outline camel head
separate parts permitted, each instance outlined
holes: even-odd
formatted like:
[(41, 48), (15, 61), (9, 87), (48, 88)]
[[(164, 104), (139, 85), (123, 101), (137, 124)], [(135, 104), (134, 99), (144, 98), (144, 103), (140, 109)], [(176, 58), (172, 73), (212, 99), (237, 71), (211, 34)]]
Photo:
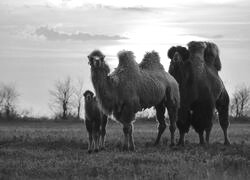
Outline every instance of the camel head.
[(217, 70), (220, 71), (222, 67), (219, 55), (219, 51), (218, 47), (215, 43), (209, 42), (205, 42), (206, 44), (206, 48), (204, 54), (205, 61), (209, 63), (212, 63)]
[(92, 51), (88, 57), (89, 61), (88, 63), (89, 63), (91, 67), (97, 68), (102, 66), (103, 65), (105, 56), (103, 54), (100, 50), (95, 50), (93, 51)]
[(92, 100), (94, 96), (94, 93), (91, 91), (90, 90), (86, 90), (83, 95), (85, 99), (86, 102), (88, 102)]
[(189, 58), (189, 50), (188, 52), (187, 48), (180, 46), (176, 46), (171, 47), (168, 51), (168, 57), (171, 59), (169, 69), (169, 73), (173, 75), (175, 70), (177, 70), (175, 69), (179, 67), (178, 66)]
[(109, 74), (110, 70), (108, 66), (105, 62), (104, 60), (105, 56), (100, 50), (95, 50), (91, 52), (88, 56), (89, 61), (88, 63), (91, 67), (92, 70), (97, 71), (101, 70), (102, 71), (107, 74)]
[(205, 57), (209, 57), (216, 58), (219, 54), (219, 50), (216, 44), (215, 44), (211, 42), (205, 42), (206, 46), (205, 53)]

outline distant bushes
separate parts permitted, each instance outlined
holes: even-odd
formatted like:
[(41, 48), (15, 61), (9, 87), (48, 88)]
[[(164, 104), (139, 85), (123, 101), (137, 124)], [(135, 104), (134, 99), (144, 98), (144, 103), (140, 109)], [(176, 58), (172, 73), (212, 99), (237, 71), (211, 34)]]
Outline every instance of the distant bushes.
[(242, 116), (240, 117), (230, 117), (230, 122), (233, 123), (250, 123), (250, 117), (246, 116)]

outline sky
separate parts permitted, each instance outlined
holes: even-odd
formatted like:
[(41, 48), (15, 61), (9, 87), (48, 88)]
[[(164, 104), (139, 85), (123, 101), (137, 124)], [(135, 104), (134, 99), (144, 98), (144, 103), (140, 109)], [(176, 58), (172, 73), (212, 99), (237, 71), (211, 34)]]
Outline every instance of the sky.
[(189, 41), (196, 40), (203, 40), (215, 42), (219, 46), (222, 65), (221, 76), (230, 95), (234, 92), (235, 88), (243, 83), (250, 87), (250, 63), (249, 59), (250, 51), (250, 0), (244, 0), (171, 0), (120, 0), (44, 0), (0, 0), (0, 83), (14, 83), (19, 93), (18, 110), (30, 110), (34, 116), (50, 116), (54, 113), (50, 109), (49, 105), (51, 98), (49, 91), (53, 89), (56, 80), (64, 79), (69, 76), (75, 81), (80, 78), (84, 81), (84, 89), (93, 89), (90, 77), (90, 68), (88, 64), (87, 55), (94, 49), (100, 49), (106, 56), (107, 62), (113, 70), (119, 64), (116, 55), (121, 49), (131, 50), (135, 53), (136, 59), (139, 63), (146, 51), (156, 50), (160, 55), (162, 63), (167, 71), (170, 62), (167, 56), (167, 51), (171, 46), (180, 45), (186, 46)]

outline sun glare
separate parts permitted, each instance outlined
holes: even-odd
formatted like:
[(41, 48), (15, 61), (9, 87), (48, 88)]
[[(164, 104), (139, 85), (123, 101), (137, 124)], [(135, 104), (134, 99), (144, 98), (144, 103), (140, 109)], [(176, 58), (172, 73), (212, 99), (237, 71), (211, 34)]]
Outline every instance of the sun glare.
[(60, 8), (71, 8), (69, 9), (80, 7), (84, 4), (85, 1), (79, 0), (48, 0), (48, 4), (55, 7)]
[[(161, 0), (153, 0), (155, 1), (149, 0), (136, 0), (138, 1), (130, 0), (123, 1), (111, 0), (104, 0), (106, 1), (100, 0), (47, 0), (48, 4), (55, 7), (60, 8), (75, 8), (83, 6), (85, 4), (91, 4), (95, 5), (100, 4), (109, 6), (122, 7), (133, 7), (137, 6), (152, 7), (160, 7), (160, 8), (164, 7), (177, 6), (181, 4), (196, 4), (201, 2), (200, 0), (189, 0), (185, 1), (181, 0), (174, 0), (176, 1), (168, 0), (163, 1)], [(237, 0), (219, 0), (221, 1), (215, 0), (203, 0), (202, 3), (209, 4), (223, 4), (235, 2)]]
[(167, 52), (169, 47), (176, 45), (181, 45), (186, 46), (187, 43), (193, 40), (198, 40), (196, 41), (204, 40), (208, 40), (207, 38), (192, 35), (188, 35), (187, 29), (171, 26), (167, 26), (169, 27), (159, 25), (149, 21), (146, 25), (141, 25), (129, 30), (125, 36), (129, 38), (128, 40), (122, 40), (121, 45), (114, 45), (106, 46), (101, 48), (106, 54), (108, 58), (108, 62), (112, 69), (118, 66), (118, 60), (116, 56), (117, 53), (122, 50), (132, 50), (136, 57), (136, 61), (139, 63), (142, 59), (145, 53), (145, 52), (154, 50), (158, 52), (161, 58), (161, 62), (167, 70), (169, 66), (169, 60), (167, 56)]

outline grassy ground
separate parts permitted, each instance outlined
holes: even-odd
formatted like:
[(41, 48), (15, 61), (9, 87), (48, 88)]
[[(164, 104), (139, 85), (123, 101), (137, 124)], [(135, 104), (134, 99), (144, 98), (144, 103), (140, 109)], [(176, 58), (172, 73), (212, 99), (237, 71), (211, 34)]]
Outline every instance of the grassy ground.
[(0, 122), (0, 179), (121, 179), (208, 179), (250, 179), (250, 124), (232, 124), (229, 130), (229, 134), (232, 145), (226, 148), (223, 144), (223, 137), (222, 132), (219, 126), (215, 125), (211, 134), (211, 145), (207, 147), (201, 147), (198, 143), (198, 137), (192, 129), (187, 137), (186, 147), (182, 148), (169, 148), (169, 129), (164, 133), (163, 138), (159, 147), (153, 147), (153, 143), (157, 132), (156, 123), (139, 123), (135, 124), (135, 135), (136, 152), (121, 152), (121, 143), (123, 139), (122, 128), (119, 124), (113, 123), (109, 123), (107, 129), (107, 137), (106, 150), (100, 152), (95, 154), (87, 154), (87, 136), (84, 124), (80, 123), (27, 122), (23, 123), (16, 122), (12, 123)]

